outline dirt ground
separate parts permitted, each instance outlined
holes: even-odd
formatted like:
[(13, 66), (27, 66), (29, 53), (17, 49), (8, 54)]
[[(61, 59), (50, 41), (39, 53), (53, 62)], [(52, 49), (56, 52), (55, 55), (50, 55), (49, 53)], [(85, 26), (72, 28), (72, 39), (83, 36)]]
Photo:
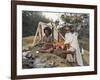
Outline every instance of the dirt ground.
[[(47, 58), (49, 57), (52, 56), (52, 58), (49, 60), (50, 63), (50, 60), (53, 60), (51, 62), (54, 61), (56, 66), (58, 65), (58, 66), (63, 66), (64, 68), (65, 66), (72, 66), (68, 63), (67, 64), (65, 62), (64, 59), (56, 55), (54, 55), (51, 53), (51, 54), (41, 54), (41, 53), (38, 54), (39, 56), (38, 57), (43, 56), (43, 57), (40, 58), (43, 59), (44, 57), (47, 57)], [(23, 49), (29, 49), (33, 42), (34, 36), (25, 37), (22, 39), (22, 47)], [(83, 57), (83, 63), (84, 63), (84, 66), (88, 66), (89, 65), (89, 52), (87, 50), (84, 50), (84, 54), (82, 56)], [(32, 54), (33, 54), (33, 56), (36, 56), (37, 55), (36, 52), (33, 52), (37, 50), (32, 50)], [(57, 62), (59, 62), (57, 63)], [(42, 65), (44, 65), (42, 64)], [(54, 58), (53, 57), (54, 57)], [(39, 61), (39, 60), (38, 60)], [(48, 61), (47, 61), (48, 62)], [(40, 64), (39, 65), (40, 65)], [(46, 65), (47, 65), (47, 64)]]

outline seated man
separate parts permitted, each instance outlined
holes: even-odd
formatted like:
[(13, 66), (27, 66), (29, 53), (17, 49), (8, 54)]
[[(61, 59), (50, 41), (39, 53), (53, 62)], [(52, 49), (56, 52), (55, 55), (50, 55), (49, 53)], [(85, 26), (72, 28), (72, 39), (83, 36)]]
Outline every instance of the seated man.
[(52, 35), (52, 31), (49, 27), (45, 27), (44, 30), (45, 35), (43, 36), (42, 41), (43, 45), (42, 48), (41, 48), (37, 51), (45, 53), (48, 52), (52, 52), (53, 50), (53, 44), (52, 43), (53, 39)]
[(64, 45), (65, 43), (65, 48), (67, 53), (66, 58), (68, 62), (75, 62), (75, 50), (72, 46), (71, 44), (73, 40), (73, 37), (69, 27), (66, 27), (65, 29), (66, 31), (65, 37), (65, 41)]

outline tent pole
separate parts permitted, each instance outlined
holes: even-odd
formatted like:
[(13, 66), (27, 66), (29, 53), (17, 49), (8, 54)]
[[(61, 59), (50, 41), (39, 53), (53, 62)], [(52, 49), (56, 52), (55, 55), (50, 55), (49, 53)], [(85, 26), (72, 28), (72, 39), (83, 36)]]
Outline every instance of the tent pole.
[(36, 38), (39, 30), (39, 26), (38, 26), (35, 36), (33, 40), (33, 42), (32, 46), (36, 45), (35, 44)]

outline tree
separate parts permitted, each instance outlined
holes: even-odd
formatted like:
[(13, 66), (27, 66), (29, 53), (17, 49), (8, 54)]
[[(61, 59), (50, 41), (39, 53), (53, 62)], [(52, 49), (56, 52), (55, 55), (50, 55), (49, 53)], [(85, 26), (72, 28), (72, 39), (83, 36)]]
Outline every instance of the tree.
[(46, 18), (46, 17), (42, 15), (42, 12), (32, 11), (23, 11), (22, 14), (22, 28), (23, 32), (22, 30), (23, 34), (22, 32), (23, 36), (23, 37), (28, 36), (35, 35), (38, 24), (40, 21), (47, 23), (50, 21), (50, 20)]

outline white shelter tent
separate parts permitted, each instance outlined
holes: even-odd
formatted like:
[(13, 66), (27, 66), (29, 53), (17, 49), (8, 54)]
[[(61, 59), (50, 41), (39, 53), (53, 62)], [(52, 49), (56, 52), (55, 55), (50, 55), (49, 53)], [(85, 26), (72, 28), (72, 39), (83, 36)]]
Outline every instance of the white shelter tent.
[(59, 39), (65, 40), (64, 36), (60, 33), (54, 23), (47, 23), (39, 22), (36, 32), (35, 36), (34, 37), (32, 46), (33, 46), (41, 41), (43, 36), (44, 36), (44, 29), (45, 27), (49, 27), (53, 30), (52, 31), (53, 40), (59, 41)]

